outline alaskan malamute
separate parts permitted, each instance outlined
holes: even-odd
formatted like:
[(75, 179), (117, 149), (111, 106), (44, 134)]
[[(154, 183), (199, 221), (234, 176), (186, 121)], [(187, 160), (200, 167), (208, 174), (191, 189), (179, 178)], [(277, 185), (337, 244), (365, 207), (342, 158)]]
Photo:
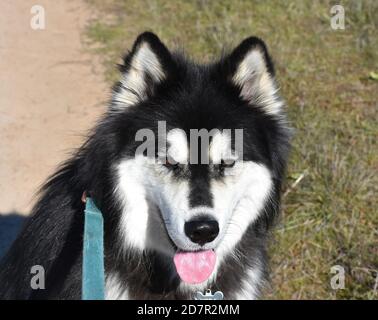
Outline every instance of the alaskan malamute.
[[(107, 299), (192, 299), (196, 291), (221, 291), (226, 299), (257, 299), (268, 279), (267, 248), (268, 233), (279, 211), (281, 186), (288, 154), (290, 133), (285, 116), (284, 103), (278, 94), (273, 65), (264, 42), (256, 37), (247, 38), (229, 54), (211, 64), (198, 64), (188, 60), (183, 54), (170, 52), (155, 34), (147, 32), (139, 35), (121, 67), (121, 79), (115, 86), (108, 110), (84, 144), (43, 187), (41, 196), (23, 230), (4, 259), (0, 271), (0, 299), (80, 299), (84, 208), (81, 198), (85, 191), (89, 194), (100, 209), (104, 218), (105, 293)], [(33, 290), (30, 285), (31, 269), (35, 265), (44, 266), (46, 281), (44, 290)]]

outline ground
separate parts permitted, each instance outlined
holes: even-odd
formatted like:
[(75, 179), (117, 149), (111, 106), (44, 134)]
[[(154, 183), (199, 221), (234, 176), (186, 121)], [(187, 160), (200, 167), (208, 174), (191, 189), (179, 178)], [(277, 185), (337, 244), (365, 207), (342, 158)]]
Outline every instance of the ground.
[[(65, 151), (80, 142), (72, 132), (85, 132), (102, 109), (105, 89), (100, 73), (93, 73), (96, 59), (101, 59), (108, 86), (118, 77), (115, 66), (139, 32), (153, 30), (171, 47), (184, 47), (190, 55), (201, 61), (207, 61), (220, 54), (224, 47), (229, 48), (248, 36), (257, 35), (266, 41), (277, 66), (277, 75), (282, 93), (287, 102), (289, 117), (295, 132), (283, 199), (282, 218), (274, 233), (270, 251), (272, 271), (272, 286), (266, 293), (266, 298), (307, 299), (377, 299), (378, 273), (378, 216), (377, 212), (378, 158), (377, 148), (378, 82), (369, 75), (378, 69), (378, 4), (375, 0), (357, 1), (340, 1), (345, 9), (345, 30), (333, 30), (330, 25), (332, 1), (219, 1), (200, 0), (184, 1), (150, 0), (91, 0), (85, 3), (69, 1), (43, 1), (50, 9), (46, 11), (51, 25), (39, 35), (28, 29), (29, 9), (26, 1), (14, 1), (0, 4), (2, 12), (10, 12), (0, 22), (1, 29), (5, 29), (5, 45), (1, 44), (0, 69), (5, 71), (0, 73), (0, 127), (2, 134), (0, 160), (0, 210), (4, 212), (15, 210), (27, 212), (27, 204), (34, 189), (65, 155)], [(331, 267), (339, 265), (345, 269), (345, 289), (335, 290), (331, 288)], [(98, 19), (90, 19), (87, 4), (97, 15)], [(80, 40), (82, 30), (85, 34), (85, 47)], [(90, 45), (91, 56), (82, 51)], [(86, 20), (90, 24), (83, 30)]]
[(81, 1), (61, 1), (47, 0), (37, 2), (45, 8), (46, 22), (46, 30), (34, 30), (29, 26), (32, 15), (30, 11), (35, 1), (13, 0), (0, 2), (1, 17), (0, 22), (1, 37), (0, 50), (0, 128), (1, 133), (0, 148), (0, 212), (4, 214), (12, 212), (27, 214), (33, 203), (33, 195), (49, 174), (53, 173), (58, 163), (64, 160), (74, 147), (78, 146), (87, 129), (91, 127), (98, 116), (105, 108), (109, 87), (104, 84), (102, 68), (96, 57), (85, 50), (82, 33), (93, 15), (87, 5)]

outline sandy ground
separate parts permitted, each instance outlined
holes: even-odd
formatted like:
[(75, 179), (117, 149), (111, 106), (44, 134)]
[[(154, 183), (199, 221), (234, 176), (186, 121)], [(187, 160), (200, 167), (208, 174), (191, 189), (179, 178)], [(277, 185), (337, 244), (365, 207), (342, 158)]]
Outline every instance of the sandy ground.
[[(96, 119), (105, 109), (105, 104), (109, 91), (103, 80), (102, 69), (98, 60), (85, 51), (83, 43), (83, 30), (87, 22), (95, 17), (83, 0), (46, 0), (38, 1), (45, 9), (46, 22), (45, 30), (33, 30), (29, 24), (32, 17), (31, 8), (36, 2), (28, 0), (1, 0), (0, 5), (1, 18), (0, 23), (0, 212), (3, 218), (12, 213), (27, 215), (34, 202), (33, 196), (38, 188), (44, 181), (67, 156), (73, 148), (79, 146), (85, 133), (94, 123)], [(4, 237), (4, 224), (0, 231)]]

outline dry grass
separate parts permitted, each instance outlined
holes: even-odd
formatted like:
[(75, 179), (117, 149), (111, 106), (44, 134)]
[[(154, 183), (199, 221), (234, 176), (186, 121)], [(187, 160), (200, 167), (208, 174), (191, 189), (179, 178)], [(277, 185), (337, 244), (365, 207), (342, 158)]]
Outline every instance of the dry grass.
[[(377, 148), (378, 82), (369, 78), (369, 72), (378, 70), (378, 3), (374, 1), (341, 1), (345, 8), (346, 16), (346, 29), (334, 31), (330, 27), (330, 9), (334, 2), (292, 1), (222, 1), (199, 0), (195, 1), (133, 0), (91, 0), (102, 18), (88, 26), (88, 35), (97, 52), (102, 56), (108, 71), (107, 76), (110, 81), (116, 78), (114, 65), (139, 33), (151, 29), (172, 47), (182, 44), (191, 55), (203, 61), (218, 56), (225, 43), (230, 47), (250, 35), (257, 35), (265, 40), (276, 62), (278, 78), (289, 107), (289, 115), (296, 132), (288, 173), (286, 192), (284, 198), (283, 214), (271, 245), (272, 269), (272, 286), (265, 297), (277, 299), (377, 299), (378, 263), (378, 216), (377, 211), (378, 159)], [(344, 266), (346, 271), (346, 286), (344, 290), (333, 290), (330, 286), (330, 268), (336, 264)]]

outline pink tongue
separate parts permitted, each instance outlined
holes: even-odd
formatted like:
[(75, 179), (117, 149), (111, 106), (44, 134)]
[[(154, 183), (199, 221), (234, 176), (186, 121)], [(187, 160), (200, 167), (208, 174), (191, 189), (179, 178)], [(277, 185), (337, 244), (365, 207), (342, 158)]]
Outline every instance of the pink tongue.
[(205, 250), (207, 251), (187, 252), (177, 252), (174, 257), (174, 262), (178, 273), (180, 277), (184, 282), (192, 284), (197, 284), (203, 282), (208, 279), (213, 271), (215, 265), (216, 257), (216, 253), (212, 250)]

